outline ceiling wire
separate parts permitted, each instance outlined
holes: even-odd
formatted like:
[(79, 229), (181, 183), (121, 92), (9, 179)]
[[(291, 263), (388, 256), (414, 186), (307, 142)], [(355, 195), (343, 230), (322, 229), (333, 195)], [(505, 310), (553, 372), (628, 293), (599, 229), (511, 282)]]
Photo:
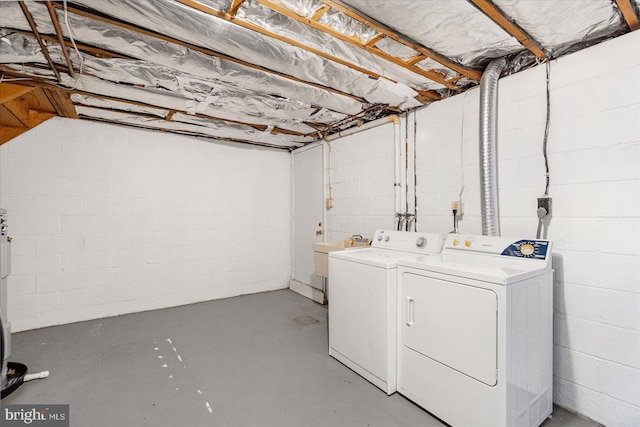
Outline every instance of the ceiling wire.
[(548, 158), (547, 151), (548, 139), (550, 120), (550, 62), (548, 59), (546, 62), (546, 119), (544, 136), (543, 141), (543, 152), (545, 167), (545, 189), (544, 196), (547, 197), (549, 192), (550, 178)]
[[(67, 0), (63, 0), (64, 17), (65, 25), (66, 25), (70, 40), (80, 60), (80, 65), (79, 74), (72, 89), (76, 89), (79, 82), (80, 78), (83, 73), (84, 64), (84, 60), (75, 42), (68, 20)], [(63, 50), (66, 47), (61, 46)]]

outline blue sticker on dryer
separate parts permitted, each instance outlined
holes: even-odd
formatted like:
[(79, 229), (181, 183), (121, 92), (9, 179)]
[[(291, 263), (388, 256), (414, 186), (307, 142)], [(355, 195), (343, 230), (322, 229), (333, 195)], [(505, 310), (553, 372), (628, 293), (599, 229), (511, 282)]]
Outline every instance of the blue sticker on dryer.
[(549, 246), (549, 242), (545, 240), (519, 240), (521, 241), (514, 242), (501, 253), (502, 256), (507, 256), (545, 260), (547, 255), (547, 251)]

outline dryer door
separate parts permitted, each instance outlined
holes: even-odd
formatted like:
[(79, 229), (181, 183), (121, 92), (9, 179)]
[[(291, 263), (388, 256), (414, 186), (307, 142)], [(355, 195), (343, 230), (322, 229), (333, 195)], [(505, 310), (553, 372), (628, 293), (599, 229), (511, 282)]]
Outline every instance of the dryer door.
[(404, 272), (400, 280), (400, 298), (401, 345), (411, 349), (444, 365), (490, 386), (497, 385), (497, 295), (491, 290), (461, 284), (419, 275), (409, 272)]

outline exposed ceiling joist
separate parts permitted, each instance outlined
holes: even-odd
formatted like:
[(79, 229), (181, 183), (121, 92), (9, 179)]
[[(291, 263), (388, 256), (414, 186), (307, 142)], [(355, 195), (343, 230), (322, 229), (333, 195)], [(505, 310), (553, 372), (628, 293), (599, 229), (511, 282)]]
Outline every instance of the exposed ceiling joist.
[[(330, 87), (300, 79), (290, 75), (276, 71), (245, 61), (240, 60), (225, 54), (190, 43), (153, 31), (142, 28), (100, 15), (89, 12), (69, 6), (67, 10), (72, 13), (96, 20), (147, 36), (185, 47), (210, 56), (216, 57), (257, 70), (321, 89), (334, 93), (349, 97), (360, 102), (366, 102), (363, 98)], [(61, 8), (62, 6), (56, 4), (54, 7)]]
[(537, 56), (539, 59), (543, 60), (547, 59), (547, 55), (539, 43), (523, 30), (520, 26), (515, 23), (508, 17), (495, 5), (489, 0), (468, 0), (509, 34), (515, 38), (524, 46)]
[(324, 3), (340, 11), (350, 17), (374, 29), (380, 33), (398, 42), (419, 52), (444, 66), (449, 68), (475, 81), (479, 81), (482, 75), (481, 71), (470, 69), (462, 66), (425, 46), (419, 44), (373, 20), (365, 16), (348, 6), (340, 2), (333, 0), (323, 0)]
[(237, 13), (238, 9), (241, 7), (245, 0), (233, 0), (233, 2), (231, 6), (230, 7), (228, 14), (230, 17), (234, 17)]
[[(375, 43), (363, 43), (359, 38), (348, 36), (337, 31), (330, 26), (301, 16), (282, 6), (269, 0), (255, 0), (259, 3), (279, 13), (311, 27), (324, 32), (349, 44), (358, 47), (397, 65), (445, 86), (451, 89), (457, 90), (461, 89), (448, 82), (444, 76), (436, 72), (425, 70), (407, 63), (401, 59), (388, 54), (372, 45)], [(383, 33), (379, 33), (379, 38), (376, 42), (385, 37)]]
[(47, 60), (49, 64), (51, 69), (55, 75), (58, 81), (62, 81), (59, 73), (55, 66), (46, 46), (43, 41), (38, 30), (35, 22), (24, 1), (20, 1), (18, 2), (23, 13), (28, 22), (30, 27), (38, 42), (42, 52)]
[(63, 36), (62, 30), (54, 8), (51, 1), (47, 0), (46, 3), (48, 11), (56, 33), (56, 35), (68, 67), (69, 72), (72, 77), (75, 77), (75, 72), (64, 41)]
[(622, 13), (625, 20), (630, 29), (633, 31), (640, 29), (640, 22), (639, 18), (634, 9), (632, 3), (631, 5), (631, 0), (615, 0), (618, 7)]
[(220, 142), (228, 142), (244, 144), (263, 147), (267, 148), (282, 149), (286, 147), (265, 143), (233, 138), (222, 138), (187, 130), (168, 129), (157, 126), (134, 124), (121, 121), (104, 119), (103, 118), (87, 117), (80, 116), (80, 119), (84, 119), (88, 120), (130, 127), (157, 131), (175, 134), (193, 136), (213, 140)]
[(383, 76), (358, 65), (342, 59), (336, 56), (327, 53), (319, 49), (311, 47), (288, 37), (283, 36), (268, 30), (250, 22), (233, 17), (229, 18), (227, 14), (221, 12), (213, 8), (193, 0), (176, 0), (180, 3), (221, 19), (226, 20), (240, 26), (279, 40), (288, 44), (305, 50), (330, 60), (358, 71), (376, 79)]

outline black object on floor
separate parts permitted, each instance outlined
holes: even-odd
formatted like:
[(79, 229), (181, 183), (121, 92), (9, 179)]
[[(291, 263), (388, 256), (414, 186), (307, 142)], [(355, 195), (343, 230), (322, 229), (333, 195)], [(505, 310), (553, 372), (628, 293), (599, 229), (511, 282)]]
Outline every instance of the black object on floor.
[(20, 363), (12, 362), (7, 362), (6, 386), (2, 389), (0, 397), (3, 399), (9, 395), (24, 383), (24, 378), (27, 373), (28, 369), (26, 365)]

